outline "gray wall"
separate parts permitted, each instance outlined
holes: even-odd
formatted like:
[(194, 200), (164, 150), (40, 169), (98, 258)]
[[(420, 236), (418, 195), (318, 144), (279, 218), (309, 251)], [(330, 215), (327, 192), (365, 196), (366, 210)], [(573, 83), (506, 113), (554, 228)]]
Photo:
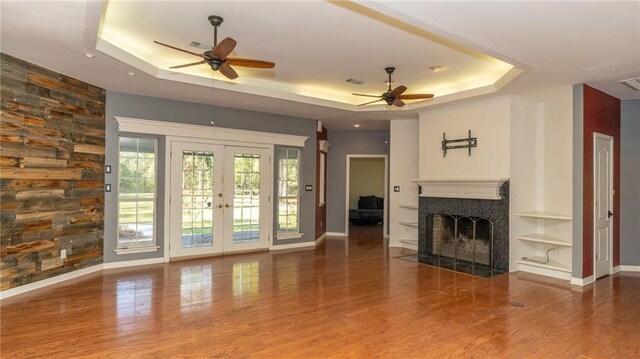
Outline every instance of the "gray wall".
[(621, 102), (621, 176), (620, 189), (621, 193), (620, 214), (620, 233), (621, 265), (627, 265), (640, 266), (640, 100), (627, 100)]
[(572, 262), (572, 276), (576, 278), (583, 278), (582, 272), (583, 268), (583, 223), (582, 219), (583, 211), (583, 146), (584, 121), (583, 104), (583, 84), (578, 84), (573, 86), (573, 211), (572, 215), (573, 219)]
[[(315, 184), (316, 172), (315, 160), (316, 146), (316, 121), (279, 115), (213, 106), (109, 91), (106, 97), (106, 151), (105, 160), (107, 165), (112, 165), (113, 173), (105, 175), (105, 183), (111, 183), (116, 189), (118, 168), (118, 128), (114, 116), (202, 125), (210, 126), (211, 120), (215, 121), (215, 127), (230, 128), (309, 136), (302, 151), (302, 189), (307, 184)], [(160, 248), (157, 252), (136, 254), (119, 255), (115, 253), (117, 230), (117, 191), (105, 195), (105, 224), (104, 262), (110, 262), (160, 257), (163, 257), (164, 237), (161, 230), (157, 231)], [(314, 241), (315, 223), (315, 192), (301, 191), (301, 232), (305, 234), (303, 238), (277, 242), (274, 244), (283, 244)], [(159, 161), (158, 203), (163, 203), (166, 189), (162, 175), (164, 171), (164, 161)], [(157, 228), (162, 229), (164, 225), (160, 210), (158, 214)], [(159, 154), (163, 153), (165, 142), (161, 135), (159, 139)]]
[(389, 131), (339, 131), (333, 132), (329, 131), (328, 136), (328, 140), (331, 144), (328, 155), (327, 170), (327, 232), (345, 233), (345, 229), (346, 171), (346, 154), (388, 154), (389, 144), (384, 142), (389, 140)]

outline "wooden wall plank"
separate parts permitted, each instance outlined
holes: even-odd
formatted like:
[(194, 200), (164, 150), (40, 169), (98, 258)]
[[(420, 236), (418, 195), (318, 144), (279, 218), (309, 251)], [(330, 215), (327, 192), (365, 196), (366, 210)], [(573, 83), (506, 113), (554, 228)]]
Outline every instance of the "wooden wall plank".
[(77, 152), (82, 153), (97, 154), (104, 155), (105, 151), (105, 147), (103, 146), (96, 145), (82, 144), (76, 144), (74, 147), (74, 151)]
[(33, 178), (56, 179), (82, 179), (82, 171), (75, 169), (54, 169), (32, 168), (8, 168), (1, 171), (0, 174), (0, 179), (18, 179)]
[[(102, 263), (104, 216), (104, 152), (105, 138), (104, 116), (105, 90), (7, 55), (0, 53), (1, 82), (0, 87), (0, 200), (2, 204), (0, 210), (0, 289), (3, 290)], [(62, 249), (69, 251), (66, 261), (59, 257)]]

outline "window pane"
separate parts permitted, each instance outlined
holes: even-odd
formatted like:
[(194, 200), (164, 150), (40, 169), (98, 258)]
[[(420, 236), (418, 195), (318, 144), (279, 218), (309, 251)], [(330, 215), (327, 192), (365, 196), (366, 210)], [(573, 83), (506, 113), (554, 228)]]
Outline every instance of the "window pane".
[(156, 208), (156, 139), (119, 137), (119, 166), (118, 217), (118, 248), (124, 248), (149, 245), (155, 245), (155, 233), (154, 229)]
[(299, 233), (298, 209), (299, 201), (299, 188), (300, 150), (296, 149), (279, 148), (277, 151), (278, 165), (278, 227), (277, 231), (280, 233)]

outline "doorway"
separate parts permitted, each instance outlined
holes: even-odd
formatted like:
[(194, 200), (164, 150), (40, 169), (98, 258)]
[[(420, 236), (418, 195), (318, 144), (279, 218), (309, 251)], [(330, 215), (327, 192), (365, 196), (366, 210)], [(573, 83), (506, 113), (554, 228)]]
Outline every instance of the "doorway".
[(346, 166), (345, 229), (345, 234), (349, 236), (349, 228), (350, 222), (358, 224), (373, 224), (382, 223), (382, 233), (384, 238), (388, 238), (388, 222), (387, 218), (388, 198), (388, 155), (357, 155), (347, 155)]
[(269, 149), (177, 141), (171, 143), (170, 170), (170, 243), (169, 258), (202, 256), (267, 248), (270, 230), (270, 204), (271, 178), (270, 153)]
[(613, 145), (614, 138), (610, 136), (599, 133), (594, 133), (593, 174), (594, 184), (594, 226), (593, 230), (594, 238), (594, 273), (596, 279), (603, 276), (613, 273), (612, 262), (613, 234), (613, 223), (614, 219), (613, 214)]

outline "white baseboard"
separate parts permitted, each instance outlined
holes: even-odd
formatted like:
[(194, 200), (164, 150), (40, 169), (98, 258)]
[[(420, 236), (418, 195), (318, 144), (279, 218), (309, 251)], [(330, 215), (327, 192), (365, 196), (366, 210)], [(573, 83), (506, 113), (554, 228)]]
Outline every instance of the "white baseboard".
[(274, 245), (268, 248), (271, 251), (284, 250), (288, 249), (307, 248), (312, 249), (310, 248), (315, 248), (317, 242), (313, 241), (311, 242), (296, 243), (290, 244)]
[(519, 263), (517, 268), (521, 271), (550, 277), (566, 280), (571, 280), (571, 274), (563, 271), (544, 268), (539, 267), (523, 263)]
[(329, 237), (347, 237), (348, 235), (344, 232), (326, 232), (326, 235)]
[(326, 240), (327, 234), (326, 232), (319, 237), (315, 240), (315, 245), (317, 246), (319, 245)]
[(580, 278), (572, 277), (570, 283), (571, 284), (575, 285), (584, 286), (591, 284), (595, 282), (595, 276), (593, 275), (590, 276), (585, 278)]
[(160, 257), (158, 258), (154, 258), (135, 260), (123, 261), (117, 262), (103, 263), (103, 269), (108, 269), (121, 268), (135, 266), (146, 265), (153, 264), (164, 263), (164, 258)]
[(610, 274), (615, 274), (621, 271), (621, 266), (617, 266), (612, 268), (612, 273)]
[(55, 284), (63, 282), (103, 270), (107, 269), (120, 268), (143, 265), (156, 264), (164, 262), (164, 258), (160, 257), (161, 258), (155, 258), (106, 263), (100, 264), (90, 267), (63, 274), (50, 278), (27, 284), (14, 288), (9, 289), (4, 291), (0, 291), (0, 300)]
[(69, 280), (93, 273), (103, 270), (103, 264), (99, 264), (94, 266), (81, 269), (71, 272), (66, 273), (53, 277), (30, 283), (17, 287), (2, 291), (0, 291), (0, 300), (24, 293)]
[(636, 272), (640, 272), (640, 266), (626, 265), (620, 265), (620, 269), (621, 271)]

